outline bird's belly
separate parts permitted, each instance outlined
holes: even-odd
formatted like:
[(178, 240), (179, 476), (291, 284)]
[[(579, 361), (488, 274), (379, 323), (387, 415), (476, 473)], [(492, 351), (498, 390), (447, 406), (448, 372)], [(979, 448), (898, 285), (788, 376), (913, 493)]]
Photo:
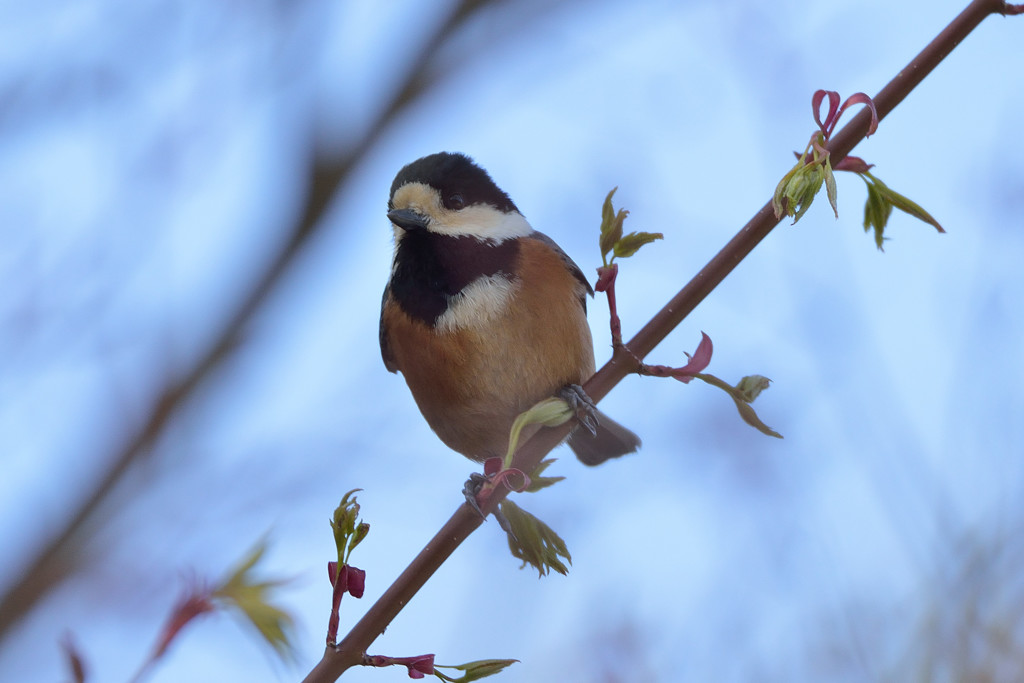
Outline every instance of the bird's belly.
[(440, 332), (403, 314), (397, 314), (391, 322), (390, 343), (396, 362), (426, 420), (446, 445), (470, 458), (479, 461), (506, 453), (511, 425), (517, 415), (567, 384), (583, 382), (593, 371), (594, 364), (591, 338), (585, 317), (578, 307), (569, 308), (564, 316), (549, 319), (558, 323), (541, 328), (532, 315), (517, 316), (514, 307), (505, 314), (478, 328)]

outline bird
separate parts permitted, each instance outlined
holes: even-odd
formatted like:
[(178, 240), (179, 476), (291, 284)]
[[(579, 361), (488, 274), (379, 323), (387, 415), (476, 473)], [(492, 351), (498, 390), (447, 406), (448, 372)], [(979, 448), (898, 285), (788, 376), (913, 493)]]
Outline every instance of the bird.
[(394, 233), (394, 250), (390, 276), (383, 292), (380, 322), (380, 347), (385, 369), (402, 374), (423, 417), (442, 442), (455, 451), (477, 462), (507, 453), (511, 424), (520, 413), (550, 396), (563, 396), (573, 403), (581, 396), (588, 414), (568, 437), (568, 444), (581, 462), (592, 466), (639, 449), (640, 438), (595, 408), (580, 386), (595, 372), (593, 342), (586, 314), (587, 298), (595, 293), (580, 268), (551, 238), (533, 228), (516, 206), (483, 169), (465, 154), (442, 152), (420, 158), (399, 170), (391, 186), (386, 212)]

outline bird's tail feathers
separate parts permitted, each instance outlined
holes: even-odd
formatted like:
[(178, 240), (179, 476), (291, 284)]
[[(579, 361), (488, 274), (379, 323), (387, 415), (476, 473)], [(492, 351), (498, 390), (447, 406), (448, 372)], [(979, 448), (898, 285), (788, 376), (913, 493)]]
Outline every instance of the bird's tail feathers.
[(594, 411), (597, 419), (596, 435), (582, 427), (577, 429), (569, 437), (568, 444), (581, 462), (589, 466), (596, 466), (610, 459), (634, 452), (640, 447), (641, 441), (638, 436), (628, 429), (616, 422), (600, 411)]

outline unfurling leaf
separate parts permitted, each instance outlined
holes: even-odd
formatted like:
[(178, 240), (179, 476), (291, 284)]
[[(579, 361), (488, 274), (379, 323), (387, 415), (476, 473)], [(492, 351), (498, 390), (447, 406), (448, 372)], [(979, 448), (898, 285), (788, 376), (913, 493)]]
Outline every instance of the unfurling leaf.
[[(486, 660), (480, 660), (459, 665), (435, 665), (434, 675), (443, 681), (451, 683), (470, 683), (499, 673), (512, 664), (520, 661), (515, 659), (490, 659)], [(465, 672), (462, 676), (455, 678), (442, 674), (436, 670), (437, 668), (452, 669)]]
[(936, 228), (938, 232), (945, 233), (945, 231), (935, 218), (933, 217), (919, 205), (903, 195), (891, 189), (879, 179), (868, 173), (864, 174), (871, 177), (883, 197), (894, 207), (918, 219), (931, 225)]
[[(784, 215), (793, 216), (794, 225), (810, 207), (824, 183), (829, 202), (837, 219), (838, 218), (837, 191), (833, 170), (845, 170), (861, 173), (872, 167), (859, 158), (851, 157), (841, 160), (836, 168), (832, 168), (828, 144), (842, 114), (850, 106), (862, 104), (868, 107), (871, 119), (867, 133), (868, 137), (876, 131), (878, 123), (877, 111), (873, 100), (865, 94), (859, 92), (848, 98), (840, 105), (840, 96), (836, 91), (817, 90), (812, 97), (813, 116), (818, 128), (812, 135), (808, 144), (795, 166), (787, 172), (777, 185), (772, 201), (775, 217), (780, 220)], [(828, 112), (822, 119), (820, 107), (827, 96), (829, 105)]]
[(333, 561), (328, 563), (328, 573), (330, 582), (332, 586), (332, 600), (327, 632), (327, 642), (332, 645), (336, 643), (337, 631), (340, 619), (340, 605), (345, 594), (349, 594), (358, 599), (363, 596), (365, 587), (365, 571), (347, 564), (340, 565)]
[(745, 422), (765, 434), (779, 439), (783, 438), (783, 436), (762, 422), (752, 407), (747, 403), (733, 397), (738, 411)]
[(859, 92), (847, 98), (836, 115), (836, 121), (840, 117), (847, 107), (858, 104), (862, 104), (868, 107), (871, 119), (865, 137), (869, 137), (877, 131), (879, 120), (876, 107), (872, 98), (863, 92)]
[(776, 219), (780, 219), (785, 215), (793, 215), (790, 211), (791, 205), (786, 203), (787, 197), (787, 189), (792, 178), (801, 167), (803, 163), (802, 157), (796, 166), (789, 170), (778, 183), (772, 198), (773, 211)]
[(702, 338), (697, 347), (693, 355), (687, 354), (689, 361), (685, 366), (675, 369), (669, 374), (673, 377), (685, 383), (689, 383), (689, 379), (705, 369), (710, 363), (713, 352), (713, 344), (711, 339), (706, 333), (702, 331)]
[(435, 675), (443, 680), (448, 679), (435, 671), (434, 654), (405, 657), (392, 657), (380, 655), (364, 655), (361, 665), (375, 667), (402, 666), (406, 667), (410, 678), (421, 679), (428, 675)]
[(597, 269), (598, 279), (594, 286), (596, 292), (612, 291), (618, 272), (618, 265), (613, 263), (606, 266), (602, 266)]
[(693, 355), (686, 353), (689, 360), (685, 366), (675, 368), (663, 365), (643, 364), (640, 369), (640, 374), (658, 377), (670, 377), (687, 384), (699, 373), (705, 369), (710, 363), (713, 351), (713, 345), (711, 339), (706, 333), (702, 332), (702, 339)]
[(429, 654), (417, 657), (409, 658), (411, 660), (404, 663), (408, 671), (409, 677), (415, 679), (420, 679), (427, 675), (434, 675), (434, 654)]
[(693, 376), (728, 393), (734, 401), (743, 420), (763, 433), (776, 438), (784, 438), (780, 434), (762, 422), (748, 402), (745, 393), (740, 391), (739, 387), (733, 387), (714, 375), (700, 373)]
[[(838, 119), (840, 100), (840, 96), (838, 92), (819, 89), (812, 96), (812, 108), (814, 119), (822, 134), (829, 136)], [(826, 95), (829, 99), (829, 110), (823, 121), (820, 115), (820, 106)]]
[(347, 593), (358, 599), (364, 594), (365, 584), (365, 570), (359, 569), (350, 565), (342, 565), (340, 575), (338, 571), (338, 566), (336, 562), (328, 562), (328, 570), (330, 582), (335, 589), (336, 595), (342, 595)]
[(540, 475), (556, 460), (553, 458), (549, 458), (542, 461), (537, 467), (532, 474), (529, 475), (531, 482), (522, 492), (533, 493), (550, 486), (560, 481), (564, 480), (564, 476), (546, 477)]
[(913, 201), (890, 188), (879, 179), (867, 171), (858, 174), (867, 185), (868, 195), (865, 205), (864, 227), (865, 231), (874, 230), (876, 247), (882, 251), (885, 239), (884, 232), (894, 207), (933, 226), (941, 233), (946, 232), (934, 217)]
[(758, 397), (761, 392), (769, 387), (771, 380), (761, 375), (750, 375), (742, 378), (737, 384), (735, 388), (739, 393), (744, 401), (748, 403), (752, 402)]
[(647, 244), (651, 243), (664, 237), (662, 233), (632, 232), (618, 240), (614, 246), (614, 256), (621, 258), (627, 258), (633, 255), (642, 247)]
[(370, 526), (367, 522), (360, 522), (356, 527), (355, 531), (349, 544), (349, 549), (350, 551), (360, 543), (368, 534)]
[(571, 557), (563, 540), (546, 524), (511, 501), (506, 499), (500, 503), (500, 510), (510, 524), (511, 532), (507, 534), (510, 550), (514, 557), (523, 561), (523, 566), (529, 564), (539, 571), (539, 576), (545, 576), (551, 569), (565, 576), (569, 571), (562, 558), (571, 565)]
[(344, 565), (348, 563), (352, 551), (367, 535), (370, 528), (369, 524), (358, 519), (360, 511), (360, 507), (355, 494), (362, 489), (353, 489), (345, 494), (336, 509), (330, 522), (336, 545), (339, 565)]
[(611, 227), (614, 216), (614, 209), (612, 199), (618, 188), (616, 185), (607, 195), (602, 207), (602, 217), (601, 230), (602, 234), (611, 231)]
[(510, 431), (509, 445), (504, 461), (504, 468), (510, 468), (513, 456), (517, 448), (522, 430), (528, 425), (535, 424), (552, 427), (562, 424), (575, 416), (575, 412), (564, 399), (552, 397), (541, 401), (517, 416)]
[(795, 225), (806, 212), (812, 204), (815, 197), (820, 190), (824, 180), (824, 175), (820, 165), (816, 164), (805, 166), (806, 172), (796, 174), (792, 187), (792, 194), (788, 197)]
[[(604, 268), (611, 265), (615, 258), (626, 258), (633, 255), (643, 246), (658, 239), (663, 239), (663, 235), (659, 233), (633, 232), (623, 236), (623, 224), (629, 213), (626, 209), (620, 209), (616, 212), (612, 203), (612, 198), (618, 187), (609, 192), (602, 207), (602, 219), (599, 243)], [(607, 259), (609, 254), (612, 254), (611, 260)]]
[(285, 581), (254, 581), (251, 571), (264, 554), (266, 546), (264, 542), (260, 542), (221, 585), (210, 594), (211, 599), (228, 607), (233, 607), (239, 610), (275, 650), (282, 656), (291, 655), (292, 647), (288, 633), (292, 626), (292, 619), (289, 614), (269, 603), (269, 593)]
[(614, 187), (607, 195), (602, 208), (602, 221), (600, 231), (600, 249), (603, 260), (611, 252), (622, 235), (624, 219), (628, 215), (627, 211), (621, 210), (616, 214), (612, 202), (612, 198), (618, 188)]
[(360, 599), (364, 593), (365, 583), (365, 571), (349, 565), (349, 561), (353, 550), (368, 534), (371, 525), (359, 519), (360, 506), (355, 495), (360, 489), (353, 489), (345, 494), (336, 509), (330, 522), (336, 544), (337, 560), (328, 563), (329, 576), (332, 587), (332, 603), (327, 632), (327, 642), (333, 645), (336, 639), (339, 620), (340, 605), (343, 597), (346, 593)]
[(826, 158), (823, 170), (824, 178), (828, 199), (830, 204), (833, 209), (835, 217), (838, 218), (837, 197), (837, 187), (832, 167), (828, 158)]
[(876, 246), (879, 250), (883, 250), (884, 232), (893, 206), (885, 200), (874, 184), (862, 177), (867, 185), (867, 198), (865, 204), (865, 212), (863, 225), (865, 232), (874, 229)]
[(780, 218), (784, 215), (792, 216), (794, 225), (812, 205), (815, 196), (820, 189), (825, 179), (825, 175), (821, 163), (817, 161), (805, 163), (806, 153), (797, 163), (783, 178), (777, 186), (772, 201), (775, 217)]
[(503, 485), (510, 491), (517, 492), (521, 492), (527, 489), (531, 484), (531, 480), (528, 474), (519, 469), (510, 467), (504, 468), (494, 475), (490, 482), (491, 486)]

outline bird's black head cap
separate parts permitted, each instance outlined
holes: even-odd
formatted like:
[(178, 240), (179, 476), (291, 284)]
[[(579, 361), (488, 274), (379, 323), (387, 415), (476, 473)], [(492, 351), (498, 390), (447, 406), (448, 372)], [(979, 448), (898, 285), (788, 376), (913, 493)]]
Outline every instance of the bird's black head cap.
[[(402, 186), (409, 183), (422, 183), (436, 189), (440, 192), (442, 203), (449, 208), (457, 208), (450, 205), (450, 200), (458, 194), (461, 199), (462, 205), (469, 206), (475, 204), (489, 204), (506, 213), (518, 210), (508, 195), (497, 186), (485, 170), (476, 165), (469, 156), (458, 153), (441, 152), (421, 158), (403, 167), (396, 176), (391, 187), (390, 198)], [(393, 208), (389, 198), (389, 209)]]

